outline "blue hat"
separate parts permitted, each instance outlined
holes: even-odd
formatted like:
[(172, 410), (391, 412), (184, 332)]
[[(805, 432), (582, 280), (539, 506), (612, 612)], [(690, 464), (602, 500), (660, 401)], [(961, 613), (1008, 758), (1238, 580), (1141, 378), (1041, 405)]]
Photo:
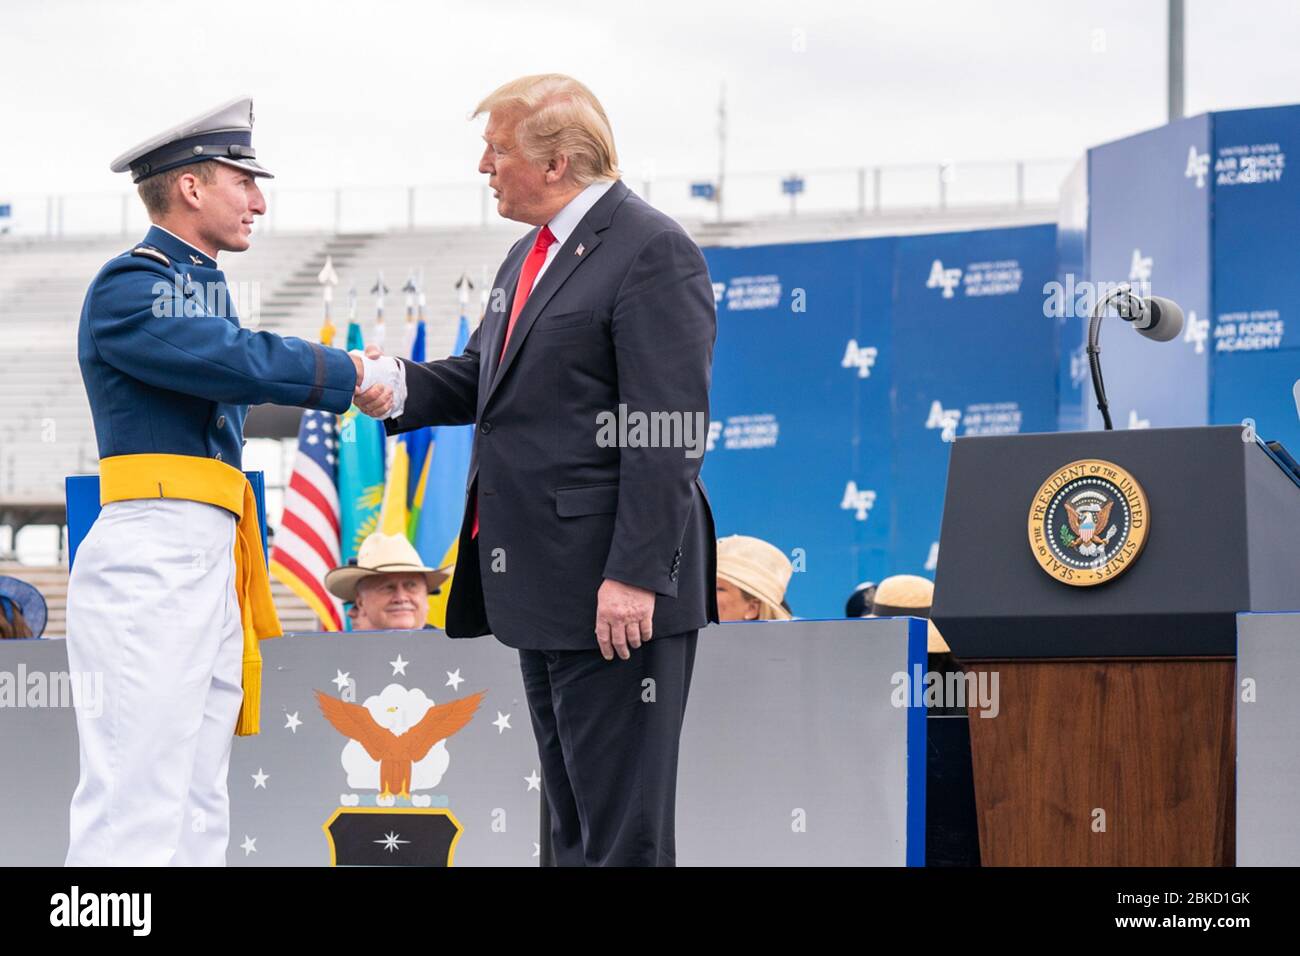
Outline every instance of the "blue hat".
[(48, 615), (46, 601), (37, 589), (29, 583), (13, 577), (0, 576), (0, 613), (10, 622), (14, 620), (13, 610), (15, 606), (20, 611), (32, 633), (32, 638), (39, 638), (45, 629)]
[(110, 166), (113, 172), (131, 171), (134, 184), (154, 175), (189, 164), (211, 160), (246, 170), (256, 176), (274, 178), (272, 173), (256, 162), (256, 153), (252, 146), (253, 111), (251, 97), (241, 97), (210, 110), (152, 137), (120, 155)]

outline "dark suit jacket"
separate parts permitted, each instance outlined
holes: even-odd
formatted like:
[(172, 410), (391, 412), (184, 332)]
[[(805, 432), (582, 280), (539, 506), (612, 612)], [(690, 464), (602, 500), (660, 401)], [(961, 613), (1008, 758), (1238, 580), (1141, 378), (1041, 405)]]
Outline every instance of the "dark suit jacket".
[[(616, 182), (586, 214), (537, 282), (517, 320), (503, 359), (498, 362), (519, 274), (539, 230), (533, 229), (513, 246), (496, 275), (487, 313), (460, 356), (422, 364), (404, 362), (408, 395), (402, 417), (385, 422), (390, 435), (431, 424), (477, 424), (456, 568), (448, 603), (447, 632), (451, 638), (492, 634), (512, 648), (594, 650), (597, 590), (605, 577), (655, 591), (654, 634), (661, 637), (695, 629), (717, 620), (715, 530), (706, 492), (698, 476), (702, 460), (681, 447), (603, 447), (600, 413), (665, 412), (691, 416), (702, 455), (708, 422), (712, 351), (717, 329), (714, 299), (705, 259), (681, 226)], [(480, 529), (476, 542), (470, 536), (477, 493)]]

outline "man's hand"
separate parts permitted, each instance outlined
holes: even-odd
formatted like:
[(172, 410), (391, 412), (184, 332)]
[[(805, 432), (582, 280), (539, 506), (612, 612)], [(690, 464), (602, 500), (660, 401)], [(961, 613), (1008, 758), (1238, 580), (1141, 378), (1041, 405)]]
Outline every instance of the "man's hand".
[[(364, 364), (358, 355), (350, 354), (358, 370), (358, 380), (353, 402), (364, 414), (377, 419), (385, 418), (391, 413), (393, 402), (393, 390), (384, 384), (374, 384), (363, 392), (359, 389), (364, 382)], [(371, 359), (377, 359), (383, 356), (378, 346), (371, 345), (366, 348), (365, 355)]]
[(627, 660), (630, 656), (629, 648), (636, 649), (652, 638), (652, 622), (655, 600), (655, 592), (606, 578), (598, 591), (596, 626), (596, 636), (602, 656), (608, 661), (613, 660), (615, 651), (621, 659)]

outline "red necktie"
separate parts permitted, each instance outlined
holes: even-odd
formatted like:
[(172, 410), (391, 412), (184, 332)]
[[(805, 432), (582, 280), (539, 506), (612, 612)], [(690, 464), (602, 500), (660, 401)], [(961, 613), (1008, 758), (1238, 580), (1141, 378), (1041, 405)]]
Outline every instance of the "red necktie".
[[(517, 320), (530, 294), (537, 276), (546, 258), (548, 249), (557, 240), (547, 225), (543, 227), (537, 237), (534, 245), (524, 263), (517, 285), (509, 320), (498, 362), (498, 370)], [(477, 502), (475, 502), (475, 512), (471, 536), (476, 537), (479, 531)]]

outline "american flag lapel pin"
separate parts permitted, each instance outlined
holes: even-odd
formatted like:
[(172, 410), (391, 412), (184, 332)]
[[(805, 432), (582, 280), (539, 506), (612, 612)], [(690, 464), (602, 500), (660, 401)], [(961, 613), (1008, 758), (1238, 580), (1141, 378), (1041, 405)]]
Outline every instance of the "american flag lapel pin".
[(585, 247), (581, 242), (577, 247), (575, 251), (575, 256), (581, 257), (585, 251)]

